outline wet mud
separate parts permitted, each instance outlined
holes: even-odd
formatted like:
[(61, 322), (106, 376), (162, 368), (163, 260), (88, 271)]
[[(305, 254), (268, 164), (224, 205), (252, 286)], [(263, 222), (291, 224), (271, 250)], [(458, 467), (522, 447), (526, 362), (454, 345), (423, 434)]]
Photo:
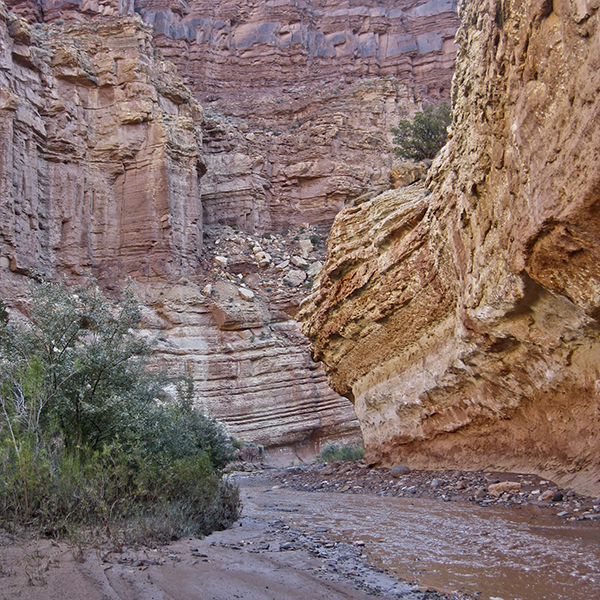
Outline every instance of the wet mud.
[[(446, 593), (461, 593), (486, 600), (588, 600), (600, 597), (600, 526), (598, 506), (594, 499), (582, 497), (564, 490), (560, 502), (557, 488), (550, 482), (531, 476), (501, 474), (505, 481), (522, 479), (521, 487), (499, 485), (497, 474), (415, 472), (391, 478), (388, 470), (369, 470), (355, 464), (352, 471), (332, 465), (303, 469), (289, 469), (264, 480), (266, 487), (260, 494), (254, 493), (252, 501), (271, 511), (289, 511), (286, 519), (292, 527), (305, 531), (319, 531), (335, 542), (347, 541), (359, 545), (367, 562), (422, 589), (433, 589)], [(541, 501), (540, 496), (557, 500)]]

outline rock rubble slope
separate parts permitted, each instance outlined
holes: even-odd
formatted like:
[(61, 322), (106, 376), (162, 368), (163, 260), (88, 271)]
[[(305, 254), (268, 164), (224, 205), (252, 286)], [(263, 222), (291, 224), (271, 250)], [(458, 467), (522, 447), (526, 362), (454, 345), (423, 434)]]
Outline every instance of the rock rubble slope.
[(598, 3), (575, 0), (504, 2), (493, 0), (461, 1), (462, 26), (457, 36), (459, 51), (453, 90), (454, 120), (452, 137), (434, 166), (426, 185), (391, 191), (344, 210), (336, 219), (328, 244), (329, 258), (302, 313), (303, 329), (313, 343), (313, 355), (324, 362), (334, 389), (354, 400), (370, 462), (390, 465), (399, 462), (430, 468), (464, 467), (534, 472), (586, 492), (600, 492), (600, 434), (598, 311), (600, 304), (599, 242), (600, 174), (596, 141), (600, 132)]
[(287, 463), (299, 459), (308, 462), (327, 443), (356, 443), (360, 438), (358, 423), (351, 404), (328, 387), (324, 368), (310, 358), (308, 344), (293, 317), (300, 301), (306, 294), (324, 258), (324, 246), (313, 227), (281, 234), (251, 235), (226, 226), (205, 228), (202, 274), (194, 278), (182, 278), (174, 285), (137, 282), (136, 290), (145, 303), (144, 328), (158, 340), (156, 355), (172, 371), (190, 374), (205, 409), (226, 424), (229, 432), (240, 439), (265, 447), (268, 460), (274, 463)]

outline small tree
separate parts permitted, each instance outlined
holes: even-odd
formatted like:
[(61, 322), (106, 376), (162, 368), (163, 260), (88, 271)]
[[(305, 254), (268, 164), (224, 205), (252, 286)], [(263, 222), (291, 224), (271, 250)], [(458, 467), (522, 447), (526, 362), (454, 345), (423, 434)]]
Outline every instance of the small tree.
[(446, 142), (447, 136), (447, 127), (452, 123), (451, 106), (445, 102), (436, 108), (431, 105), (425, 107), (423, 111), (416, 114), (413, 121), (404, 120), (400, 121), (397, 128), (391, 128), (394, 135), (394, 150), (397, 156), (405, 159), (416, 160), (433, 159)]
[(55, 285), (45, 281), (31, 288), (30, 320), (27, 326), (16, 327), (5, 322), (0, 331), (0, 357), (3, 367), (0, 396), (6, 420), (12, 413), (14, 425), (35, 434), (37, 438), (60, 434), (66, 447), (86, 446), (96, 450), (114, 438), (131, 436), (131, 427), (164, 393), (157, 379), (143, 367), (149, 350), (147, 344), (133, 333), (140, 320), (138, 308), (131, 294), (127, 291), (119, 303), (110, 304), (93, 281), (71, 293), (64, 284)]
[[(237, 492), (217, 475), (233, 458), (234, 450), (222, 427), (199, 411), (194, 404), (193, 384), (189, 378), (171, 378), (148, 368), (150, 346), (139, 334), (140, 309), (128, 290), (118, 302), (107, 301), (93, 280), (73, 291), (64, 285), (45, 282), (32, 287), (28, 324), (12, 324), (9, 313), (0, 302), (0, 517), (5, 523), (52, 522), (67, 517), (87, 524), (105, 514), (108, 506), (113, 519), (135, 515), (154, 518), (160, 513), (174, 516), (160, 522), (179, 534), (186, 532), (204, 533), (232, 522), (238, 511)], [(177, 391), (172, 396), (166, 388)]]

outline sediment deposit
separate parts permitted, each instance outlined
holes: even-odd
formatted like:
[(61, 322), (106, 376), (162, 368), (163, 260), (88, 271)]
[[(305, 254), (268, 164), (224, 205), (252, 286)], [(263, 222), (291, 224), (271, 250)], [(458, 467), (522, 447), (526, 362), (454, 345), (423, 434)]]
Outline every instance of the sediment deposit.
[(595, 140), (600, 136), (598, 3), (571, 0), (507, 2), (481, 0), (462, 3), (457, 67), (453, 89), (454, 121), (451, 139), (435, 163), (426, 184), (388, 192), (344, 210), (336, 219), (329, 242), (329, 257), (315, 290), (303, 308), (304, 331), (312, 340), (314, 356), (325, 363), (334, 389), (354, 400), (370, 462), (390, 465), (401, 460), (412, 466), (490, 468), (539, 473), (588, 492), (600, 492), (600, 348), (598, 337), (600, 282), (598, 247), (600, 171)]

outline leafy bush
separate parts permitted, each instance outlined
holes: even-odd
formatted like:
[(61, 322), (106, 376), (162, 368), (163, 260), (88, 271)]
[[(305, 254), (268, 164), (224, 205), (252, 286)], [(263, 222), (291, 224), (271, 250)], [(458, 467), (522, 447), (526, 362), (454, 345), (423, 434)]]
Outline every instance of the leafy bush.
[(174, 380), (148, 369), (149, 345), (137, 334), (139, 310), (130, 292), (126, 292), (119, 303), (108, 302), (93, 281), (71, 293), (65, 286), (43, 282), (31, 289), (30, 319), (27, 325), (15, 326), (2, 306), (0, 324), (0, 516), (6, 528), (34, 524), (51, 533), (63, 533), (76, 524), (102, 525), (105, 530), (128, 528), (133, 522), (144, 538), (200, 534), (229, 525), (237, 518), (239, 502), (237, 489), (221, 480), (219, 473), (233, 458), (234, 450), (223, 429), (194, 406), (193, 384), (186, 378)]
[(443, 103), (435, 109), (432, 105), (425, 107), (423, 111), (416, 114), (412, 122), (405, 120), (400, 121), (397, 128), (391, 128), (394, 135), (395, 152), (400, 158), (418, 160), (433, 159), (446, 142), (447, 136), (447, 129), (452, 121), (451, 109), (449, 103)]
[(347, 462), (361, 460), (364, 456), (364, 450), (362, 446), (358, 445), (346, 445), (342, 446), (335, 444), (331, 445), (327, 445), (320, 453), (317, 457), (319, 461), (328, 463), (333, 462)]

